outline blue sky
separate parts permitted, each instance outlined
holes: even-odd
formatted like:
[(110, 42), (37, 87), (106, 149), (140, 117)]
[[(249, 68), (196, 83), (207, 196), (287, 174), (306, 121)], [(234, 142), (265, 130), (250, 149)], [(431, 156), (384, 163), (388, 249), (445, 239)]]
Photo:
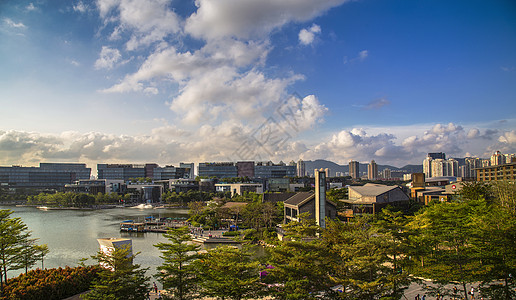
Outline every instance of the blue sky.
[(271, 160), (326, 159), (345, 164), (351, 159), (400, 166), (410, 163), (420, 164), (427, 152), (442, 151), (454, 157), (474, 156), (486, 157), (497, 150), (507, 153), (516, 153), (516, 4), (512, 1), (406, 1), (218, 0), (181, 1), (177, 0), (9, 1), (0, 2), (0, 165), (36, 165), (41, 161), (83, 161), (92, 167), (99, 162), (156, 162), (163, 165), (182, 161)]

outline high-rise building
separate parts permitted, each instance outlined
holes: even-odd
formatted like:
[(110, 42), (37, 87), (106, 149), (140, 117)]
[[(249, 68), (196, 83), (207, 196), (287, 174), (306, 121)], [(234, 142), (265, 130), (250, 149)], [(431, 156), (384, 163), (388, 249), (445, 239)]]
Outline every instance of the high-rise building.
[(474, 158), (469, 157), (465, 158), (464, 172), (463, 173), (465, 174), (461, 174), (462, 177), (471, 178), (476, 178), (476, 173), (475, 169), (478, 168), (482, 167), (482, 160), (479, 158)]
[(423, 164), (423, 173), (424, 173), (426, 178), (429, 178), (433, 176), (432, 171), (432, 162), (433, 158), (429, 156), (428, 156), (424, 159)]
[(429, 157), (433, 159), (441, 159), (446, 160), (446, 156), (445, 153), (441, 152), (437, 152), (439, 153), (428, 153), (427, 157)]
[(500, 152), (501, 151), (496, 151), (491, 157), (491, 166), (500, 165), (505, 164), (505, 155)]
[(378, 167), (375, 161), (373, 159), (368, 166), (368, 179), (371, 180), (376, 180), (378, 176)]
[(441, 159), (432, 159), (431, 162), (431, 171), (432, 177), (451, 176), (458, 176), (459, 174), (459, 166), (458, 161), (452, 158), (447, 160)]
[(388, 179), (392, 178), (391, 175), (391, 170), (387, 168), (383, 170), (382, 173), (382, 178), (384, 179)]
[(356, 179), (360, 178), (359, 171), (359, 162), (351, 160), (349, 163), (349, 172), (350, 176), (354, 179)]
[(443, 174), (447, 174), (447, 167), (445, 164), (445, 160), (443, 159), (432, 159), (431, 162), (431, 177), (435, 177), (446, 176), (448, 176)]
[(489, 159), (483, 159), (482, 162), (482, 167), (486, 167), (491, 166), (491, 163)]
[(297, 176), (300, 177), (304, 177), (306, 175), (306, 171), (305, 162), (301, 159), (300, 159), (297, 164)]

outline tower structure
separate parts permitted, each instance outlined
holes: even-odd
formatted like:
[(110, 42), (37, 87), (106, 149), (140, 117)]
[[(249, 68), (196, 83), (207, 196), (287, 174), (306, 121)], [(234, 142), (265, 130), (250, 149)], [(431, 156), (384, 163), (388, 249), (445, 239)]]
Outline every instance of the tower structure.
[(327, 169), (318, 169), (320, 170), (314, 169), (315, 181), (315, 210), (316, 224), (322, 228), (325, 228), (326, 206), (326, 175)]

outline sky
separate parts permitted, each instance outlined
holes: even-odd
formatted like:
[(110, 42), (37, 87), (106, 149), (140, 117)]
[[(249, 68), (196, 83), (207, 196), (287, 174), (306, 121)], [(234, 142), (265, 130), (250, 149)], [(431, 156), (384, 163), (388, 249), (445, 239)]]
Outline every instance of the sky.
[(421, 163), (428, 152), (445, 152), (448, 157), (488, 157), (496, 150), (506, 153), (516, 153), (516, 5), (515, 1), (373, 0), (196, 0), (32, 0), (2, 0), (0, 4), (0, 165), (38, 166), (40, 162), (82, 162), (95, 169), (97, 163), (154, 163), (177, 166), (179, 162), (229, 161), (280, 161), (326, 159), (345, 165), (351, 160), (397, 166)]

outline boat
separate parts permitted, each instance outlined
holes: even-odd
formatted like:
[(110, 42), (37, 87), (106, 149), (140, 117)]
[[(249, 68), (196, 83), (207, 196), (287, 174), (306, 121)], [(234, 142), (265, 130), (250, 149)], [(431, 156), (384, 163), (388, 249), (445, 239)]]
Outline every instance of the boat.
[(50, 209), (46, 206), (38, 206), (37, 208), (41, 210), (46, 211)]

